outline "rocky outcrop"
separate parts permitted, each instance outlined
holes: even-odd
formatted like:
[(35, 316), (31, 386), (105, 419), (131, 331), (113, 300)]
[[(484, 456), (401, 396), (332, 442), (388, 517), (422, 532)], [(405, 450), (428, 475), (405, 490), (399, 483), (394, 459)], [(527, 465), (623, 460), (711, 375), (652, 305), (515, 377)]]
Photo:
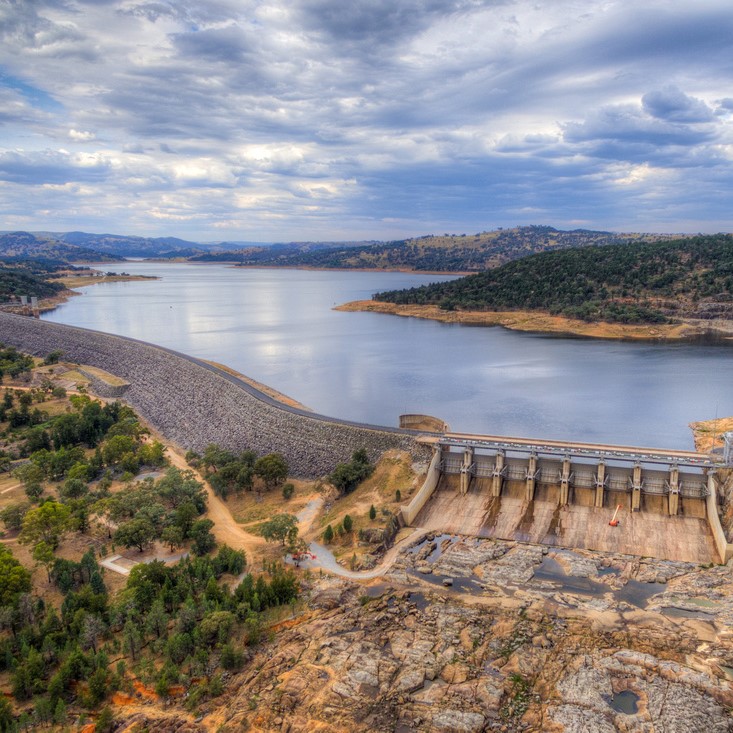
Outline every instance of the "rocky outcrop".
[(409, 434), (338, 421), (284, 406), (233, 376), (178, 353), (130, 339), (0, 312), (0, 341), (35, 355), (45, 355), (54, 350), (63, 351), (65, 360), (98, 367), (130, 383), (123, 397), (152, 425), (170, 439), (187, 449), (201, 450), (210, 443), (217, 443), (234, 450), (251, 449), (259, 453), (280, 452), (286, 457), (293, 475), (306, 478), (318, 477), (330, 472), (337, 463), (349, 460), (355, 448), (365, 447), (373, 461), (387, 449), (398, 448), (422, 456), (421, 450)]

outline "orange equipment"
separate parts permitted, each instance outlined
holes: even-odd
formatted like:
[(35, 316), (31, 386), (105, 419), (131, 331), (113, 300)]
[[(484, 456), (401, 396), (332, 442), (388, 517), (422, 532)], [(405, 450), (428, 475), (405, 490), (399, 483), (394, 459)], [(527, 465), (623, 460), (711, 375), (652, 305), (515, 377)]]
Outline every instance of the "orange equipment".
[(615, 527), (619, 525), (619, 520), (616, 519), (618, 512), (622, 507), (623, 506), (619, 504), (617, 507), (612, 519), (609, 523), (610, 526)]

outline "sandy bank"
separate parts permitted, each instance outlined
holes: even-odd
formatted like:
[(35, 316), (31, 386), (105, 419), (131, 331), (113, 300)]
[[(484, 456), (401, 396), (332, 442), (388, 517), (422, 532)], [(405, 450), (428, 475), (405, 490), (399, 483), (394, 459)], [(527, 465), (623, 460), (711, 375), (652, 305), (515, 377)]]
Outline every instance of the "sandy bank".
[(676, 324), (652, 325), (629, 325), (613, 323), (588, 323), (542, 312), (522, 311), (445, 311), (434, 305), (400, 305), (369, 300), (351, 302), (335, 307), (340, 311), (358, 311), (373, 312), (435, 320), (448, 323), (485, 326), (501, 326), (513, 330), (538, 333), (621, 340), (639, 340), (682, 341), (705, 337), (729, 340), (733, 343), (733, 321), (687, 321)]

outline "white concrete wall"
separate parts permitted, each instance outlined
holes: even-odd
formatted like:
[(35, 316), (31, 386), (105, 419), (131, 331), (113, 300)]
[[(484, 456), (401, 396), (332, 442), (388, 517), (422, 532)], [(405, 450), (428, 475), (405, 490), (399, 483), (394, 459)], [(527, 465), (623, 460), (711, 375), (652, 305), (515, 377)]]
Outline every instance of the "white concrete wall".
[(726, 563), (733, 557), (733, 544), (727, 542), (727, 538), (720, 522), (717, 504), (717, 486), (714, 474), (712, 471), (708, 473), (708, 486), (709, 492), (707, 498), (707, 515), (708, 521), (721, 562)]
[(402, 516), (405, 525), (411, 526), (418, 514), (437, 487), (441, 474), (440, 470), (441, 452), (439, 448), (434, 451), (432, 459), (430, 463), (424, 484), (408, 505), (401, 508)]

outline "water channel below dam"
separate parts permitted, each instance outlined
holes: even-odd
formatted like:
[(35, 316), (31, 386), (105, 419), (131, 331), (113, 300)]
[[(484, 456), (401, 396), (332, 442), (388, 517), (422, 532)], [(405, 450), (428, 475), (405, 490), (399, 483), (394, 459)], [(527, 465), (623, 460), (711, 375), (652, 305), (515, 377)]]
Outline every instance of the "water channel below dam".
[(97, 284), (82, 289), (83, 295), (42, 316), (48, 320), (133, 337), (227, 365), (292, 397), (320, 413), (375, 424), (396, 426), (400, 412), (436, 414), (457, 431), (692, 449), (689, 421), (733, 415), (733, 347), (724, 345), (636, 343), (554, 337), (375, 314), (333, 311), (335, 304), (366, 298), (381, 290), (410, 287), (451, 277), (425, 274), (238, 268), (216, 264), (134, 262), (102, 265), (100, 269), (157, 276), (160, 280)]

